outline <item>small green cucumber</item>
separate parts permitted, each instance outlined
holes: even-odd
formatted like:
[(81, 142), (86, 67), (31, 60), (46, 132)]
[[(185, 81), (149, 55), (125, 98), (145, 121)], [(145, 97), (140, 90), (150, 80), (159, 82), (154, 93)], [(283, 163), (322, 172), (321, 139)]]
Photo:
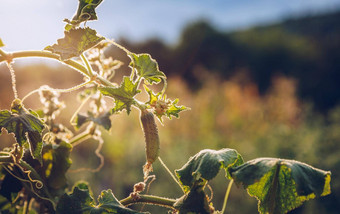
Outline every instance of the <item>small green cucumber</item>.
[(147, 164), (150, 165), (158, 158), (160, 146), (160, 142), (158, 132), (157, 126), (155, 121), (154, 114), (151, 112), (147, 110), (143, 110), (142, 109), (140, 118), (142, 125), (142, 127), (144, 134), (146, 146), (145, 144), (146, 152), (146, 154)]

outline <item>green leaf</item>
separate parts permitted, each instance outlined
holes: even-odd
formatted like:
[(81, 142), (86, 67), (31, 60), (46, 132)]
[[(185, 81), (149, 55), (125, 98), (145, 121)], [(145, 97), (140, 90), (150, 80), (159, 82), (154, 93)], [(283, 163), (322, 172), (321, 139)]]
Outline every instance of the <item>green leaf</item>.
[(43, 151), (43, 167), (44, 177), (46, 177), (47, 183), (50, 190), (56, 194), (58, 194), (57, 190), (61, 189), (62, 190), (67, 187), (67, 183), (66, 172), (70, 167), (72, 163), (71, 159), (69, 157), (72, 150), (72, 145), (66, 142), (62, 142), (57, 145), (48, 144), (44, 146)]
[(114, 107), (110, 110), (110, 114), (118, 113), (119, 112), (125, 109), (126, 109), (126, 107), (125, 103), (119, 100), (116, 100), (115, 103)]
[(158, 63), (148, 54), (142, 53), (144, 54), (137, 54), (130, 52), (127, 54), (131, 59), (130, 66), (132, 69), (136, 69), (138, 76), (139, 76), (145, 79), (145, 81), (149, 84), (157, 83), (161, 82), (161, 78), (166, 79), (166, 77), (164, 73), (160, 71), (158, 67)]
[(113, 194), (111, 190), (110, 189), (108, 190), (102, 191), (98, 198), (98, 202), (99, 204), (97, 206), (98, 208), (104, 210), (103, 214), (104, 213), (112, 213), (127, 214), (131, 214), (146, 213), (144, 212), (138, 212), (125, 207), (121, 204)]
[(189, 192), (178, 199), (176, 201), (173, 206), (180, 211), (178, 212), (181, 214), (193, 213), (194, 214), (198, 213), (201, 214), (211, 214), (208, 199), (202, 187), (196, 187), (192, 189)]
[(306, 201), (313, 198), (330, 194), (330, 186), (331, 172), (321, 170), (297, 161), (272, 158), (259, 158), (247, 162), (240, 166), (230, 169), (230, 173), (237, 184), (243, 184), (245, 188), (247, 188), (249, 195), (257, 198), (259, 202), (258, 207), (260, 213), (270, 213), (280, 214), (286, 213), (301, 205)]
[(168, 118), (171, 119), (172, 119), (172, 116), (176, 116), (174, 117), (179, 118), (179, 113), (182, 111), (190, 109), (184, 106), (180, 106), (176, 105), (179, 101), (179, 99), (174, 99), (176, 100), (171, 101), (169, 106), (165, 113)]
[(60, 55), (60, 56), (62, 60), (66, 60), (71, 58), (80, 56), (83, 52), (93, 47), (98, 44), (98, 43), (104, 39), (104, 37), (101, 37), (97, 36), (97, 32), (94, 30), (88, 27), (84, 28), (78, 28), (69, 30), (64, 32), (65, 35), (64, 38), (60, 39), (57, 40), (57, 44), (54, 44), (51, 46), (46, 47), (45, 49), (57, 54)]
[(125, 207), (121, 204), (119, 202), (113, 194), (111, 190), (102, 191), (98, 199), (99, 204), (96, 204), (93, 198), (90, 193), (89, 187), (85, 183), (81, 183), (74, 187), (72, 194), (65, 194), (61, 197), (57, 206), (57, 213), (64, 214), (64, 213), (81, 214), (109, 213), (130, 214), (135, 214), (142, 213), (130, 209)]
[(215, 150), (206, 149), (201, 151), (189, 159), (189, 161), (180, 169), (175, 171), (180, 181), (184, 186), (185, 190), (187, 191), (194, 186), (201, 182), (204, 182), (213, 179), (219, 172), (220, 168), (224, 168), (226, 172), (226, 178), (232, 179), (228, 171), (229, 167), (234, 167), (243, 164), (243, 159), (239, 153), (235, 150), (226, 148), (217, 151)]
[(154, 113), (159, 119), (162, 123), (162, 116), (165, 116), (172, 120), (172, 116), (174, 116), (179, 119), (179, 113), (182, 111), (188, 110), (190, 109), (184, 106), (178, 106), (177, 104), (179, 101), (179, 99), (171, 100), (166, 98), (166, 95), (162, 95), (162, 93), (160, 92), (156, 94), (152, 93), (154, 92), (146, 86), (144, 84), (144, 87), (149, 96), (149, 101), (146, 103), (148, 104), (154, 109)]
[(84, 124), (87, 122), (91, 121), (99, 125), (104, 127), (107, 131), (108, 130), (111, 128), (111, 122), (110, 118), (111, 114), (110, 112), (107, 112), (97, 117), (95, 117), (92, 113), (88, 112), (87, 115), (77, 114), (77, 116), (75, 120), (76, 122), (76, 127), (79, 128)]
[(3, 179), (1, 179), (0, 191), (0, 195), (4, 196), (9, 202), (13, 202), (17, 196), (19, 192), (23, 187), (20, 181), (16, 178), (3, 169), (0, 170), (2, 171), (0, 174), (1, 177), (3, 177)]
[(70, 195), (65, 193), (60, 199), (57, 205), (56, 212), (61, 214), (66, 213), (72, 213), (76, 214), (91, 213), (88, 211), (92, 208), (91, 207), (95, 205), (95, 203), (91, 195), (90, 196), (90, 191), (87, 185), (88, 184), (80, 183), (75, 186), (72, 193)]
[(137, 83), (133, 83), (130, 79), (129, 77), (125, 76), (120, 86), (115, 88), (113, 87), (99, 87), (100, 92), (104, 95), (107, 96), (113, 97), (116, 101), (116, 106), (118, 103), (119, 109), (125, 108), (126, 109), (128, 114), (129, 114), (131, 110), (131, 106), (134, 100), (134, 96), (142, 91), (137, 89), (138, 87)]
[(12, 102), (11, 111), (5, 110), (0, 110), (0, 135), (1, 133), (1, 129), (4, 128), (10, 133), (14, 133), (17, 143), (21, 146), (27, 142), (29, 143), (31, 155), (41, 163), (42, 163), (42, 159), (41, 154), (43, 143), (41, 134), (44, 127), (43, 123), (37, 116), (33, 111), (29, 111), (25, 109), (20, 100), (17, 99)]
[(1, 39), (0, 37), (0, 47), (4, 47), (5, 46), (2, 40)]
[(82, 22), (92, 20), (97, 20), (97, 16), (95, 11), (96, 7), (104, 0), (79, 0), (78, 8), (76, 13), (72, 19), (71, 23), (76, 25)]

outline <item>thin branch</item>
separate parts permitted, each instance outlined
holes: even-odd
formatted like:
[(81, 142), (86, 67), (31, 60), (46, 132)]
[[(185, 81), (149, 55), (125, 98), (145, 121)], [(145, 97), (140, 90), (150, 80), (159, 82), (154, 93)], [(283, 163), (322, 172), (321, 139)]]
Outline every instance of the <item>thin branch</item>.
[(2, 156), (1, 154), (0, 159), (0, 163), (13, 163), (14, 162), (13, 157), (13, 156), (6, 155)]
[(228, 199), (232, 185), (234, 180), (232, 180), (234, 179), (230, 180), (226, 193), (224, 200), (223, 206), (221, 212), (223, 214), (225, 211)]
[(85, 56), (83, 52), (80, 56), (82, 60), (86, 66), (88, 71), (88, 74), (89, 76), (93, 76), (93, 70), (89, 62)]
[[(53, 59), (58, 61), (71, 67), (82, 74), (83, 75), (87, 77), (93, 78), (88, 75), (88, 71), (86, 67), (76, 61), (71, 59), (63, 61), (61, 60), (59, 55), (53, 53), (48, 51), (36, 51), (32, 50), (34, 51), (20, 51), (8, 53), (4, 53), (7, 55), (0, 55), (0, 63), (4, 61), (12, 61), (12, 60), (17, 58), (34, 57), (41, 57)], [(114, 86), (111, 82), (100, 76), (96, 73), (94, 71), (93, 76), (96, 76), (95, 80), (97, 80), (102, 84), (106, 86), (110, 86), (112, 87)]]
[(149, 204), (161, 206), (166, 207), (173, 209), (175, 209), (173, 206), (176, 201), (177, 200), (163, 197), (154, 196), (150, 195), (138, 195), (138, 197), (132, 197), (130, 196), (126, 198), (121, 200), (120, 203), (125, 206), (127, 206), (138, 203)]
[(0, 50), (0, 56), (5, 57), (7, 56), (7, 53), (1, 49)]
[(164, 167), (174, 181), (176, 182), (183, 192), (184, 194), (185, 192), (182, 186), (170, 170), (162, 160), (159, 156), (158, 159), (163, 167)]
[(7, 66), (10, 72), (11, 77), (12, 89), (12, 90), (14, 94), (14, 98), (17, 99), (18, 99), (18, 94), (16, 86), (16, 79), (15, 72), (11, 63), (9, 62), (7, 62)]

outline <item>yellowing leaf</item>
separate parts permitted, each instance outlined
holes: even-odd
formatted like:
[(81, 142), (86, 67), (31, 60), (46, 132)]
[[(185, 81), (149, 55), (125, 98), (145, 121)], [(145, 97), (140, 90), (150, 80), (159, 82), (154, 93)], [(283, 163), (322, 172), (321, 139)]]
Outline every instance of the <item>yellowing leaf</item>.
[(43, 151), (43, 169), (45, 173), (46, 180), (49, 188), (53, 190), (56, 190), (67, 187), (67, 182), (66, 173), (70, 166), (72, 162), (69, 157), (72, 149), (72, 145), (66, 142), (62, 142), (56, 145), (48, 144), (44, 146)]
[(303, 204), (303, 202), (313, 198), (330, 194), (330, 172), (321, 170), (297, 161), (272, 158), (259, 158), (247, 162), (237, 167), (229, 169), (231, 174), (237, 184), (243, 184), (245, 188), (247, 188), (249, 195), (256, 197), (259, 201), (258, 208), (260, 213), (279, 214), (283, 214), (288, 212)]

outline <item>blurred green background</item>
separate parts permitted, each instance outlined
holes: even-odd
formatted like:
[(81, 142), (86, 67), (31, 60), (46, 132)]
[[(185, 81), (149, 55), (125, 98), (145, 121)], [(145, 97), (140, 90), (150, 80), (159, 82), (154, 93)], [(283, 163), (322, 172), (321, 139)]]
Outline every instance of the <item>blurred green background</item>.
[[(137, 53), (144, 52), (150, 53), (158, 62), (161, 70), (168, 76), (168, 98), (180, 98), (180, 103), (192, 109), (182, 113), (180, 119), (164, 120), (164, 126), (158, 123), (161, 145), (160, 155), (171, 170), (178, 169), (193, 155), (203, 149), (234, 148), (247, 160), (259, 157), (274, 157), (298, 160), (322, 169), (332, 171), (332, 194), (306, 203), (301, 207), (291, 212), (296, 214), (337, 213), (340, 208), (340, 183), (339, 179), (340, 161), (340, 11), (327, 14), (289, 19), (283, 22), (234, 32), (224, 32), (216, 29), (208, 21), (198, 21), (187, 26), (183, 31), (177, 44), (169, 45), (158, 39), (152, 39), (137, 43), (122, 38), (118, 43)], [(103, 130), (105, 141), (102, 151), (105, 161), (104, 167), (97, 174), (87, 171), (71, 172), (84, 166), (94, 169), (99, 165), (99, 158), (93, 155), (98, 143), (94, 141), (87, 141), (75, 147), (72, 155), (73, 165), (68, 175), (70, 179), (70, 186), (79, 179), (88, 180), (96, 196), (101, 190), (111, 188), (119, 200), (128, 196), (135, 183), (143, 180), (142, 167), (145, 162), (144, 140), (139, 121), (139, 112), (134, 109), (128, 117), (125, 113), (112, 116), (112, 129), (109, 133)], [(20, 98), (43, 84), (56, 88), (67, 88), (82, 82), (81, 75), (63, 66), (37, 61), (33, 64), (23, 63), (14, 63), (17, 79), (17, 87)], [(153, 167), (157, 179), (152, 183), (149, 192), (156, 195), (175, 198), (181, 196), (181, 191), (157, 160)], [(256, 213), (256, 200), (248, 196), (245, 190), (233, 186), (227, 209), (227, 213)], [(11, 89), (9, 72), (5, 66), (0, 65), (0, 109), (8, 109), (13, 98)], [(213, 203), (217, 209), (221, 209), (223, 199), (228, 183), (222, 171), (211, 183), (213, 190)], [(57, 120), (67, 124), (72, 114), (79, 104), (75, 102), (76, 92), (61, 95), (67, 107)], [(117, 82), (122, 75), (129, 75), (128, 59), (120, 49), (110, 47), (105, 54), (124, 61), (125, 65), (117, 74)], [(42, 108), (37, 96), (31, 96), (25, 103), (26, 107), (37, 109)], [(1, 135), (1, 147), (7, 146), (14, 142), (13, 136)], [(147, 206), (154, 213), (166, 213), (166, 209)], [(148, 98), (141, 96), (141, 101)]]

